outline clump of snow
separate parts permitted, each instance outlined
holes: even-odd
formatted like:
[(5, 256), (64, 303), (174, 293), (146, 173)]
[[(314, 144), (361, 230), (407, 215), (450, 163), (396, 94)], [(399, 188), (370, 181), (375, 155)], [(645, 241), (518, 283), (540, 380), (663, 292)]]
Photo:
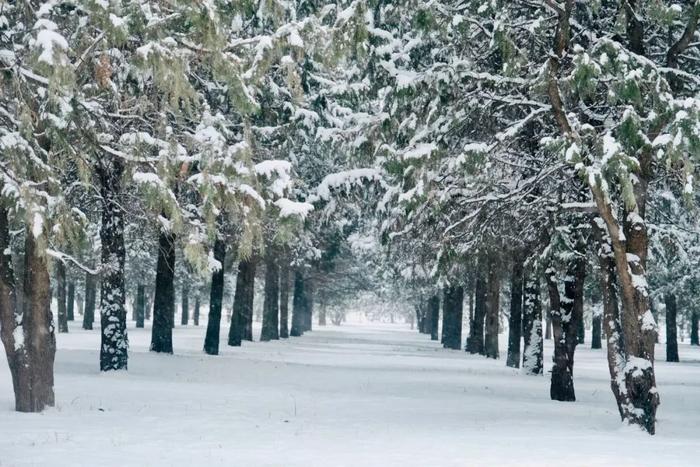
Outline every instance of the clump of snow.
[(275, 201), (274, 205), (280, 209), (280, 217), (299, 217), (304, 220), (307, 216), (315, 208), (310, 203), (293, 201), (286, 198), (282, 198)]
[(353, 186), (361, 186), (364, 181), (381, 181), (382, 177), (378, 170), (371, 168), (359, 168), (336, 173), (326, 176), (316, 190), (317, 198), (324, 200), (329, 200), (331, 196), (331, 190), (341, 188), (348, 190)]
[(66, 51), (69, 47), (66, 39), (59, 33), (51, 29), (43, 29), (38, 32), (34, 46), (42, 51), (38, 57), (38, 61), (43, 62), (49, 65), (55, 65), (55, 54)]

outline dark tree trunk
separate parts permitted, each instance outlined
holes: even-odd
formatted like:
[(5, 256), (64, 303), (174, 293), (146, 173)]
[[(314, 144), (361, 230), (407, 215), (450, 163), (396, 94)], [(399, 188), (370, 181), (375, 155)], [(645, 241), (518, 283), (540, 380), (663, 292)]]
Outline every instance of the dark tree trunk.
[(95, 317), (96, 297), (96, 277), (90, 273), (86, 273), (85, 278), (85, 304), (83, 316), (83, 329), (88, 330), (92, 330)]
[(592, 319), (591, 342), (591, 349), (602, 349), (602, 315), (594, 315)]
[(551, 315), (549, 311), (546, 312), (545, 323), (545, 340), (551, 340), (552, 336), (552, 326)]
[(585, 343), (585, 322), (583, 318), (584, 317), (582, 317), (578, 324), (577, 335), (577, 339), (579, 344)]
[(509, 338), (508, 343), (507, 366), (515, 368), (519, 368), (521, 355), (520, 346), (522, 327), (522, 309), (523, 287), (523, 263), (521, 259), (516, 257), (513, 266), (511, 274), (511, 294), (509, 324)]
[(145, 285), (139, 284), (137, 287), (136, 310), (136, 328), (144, 328), (144, 323), (146, 303), (146, 296)]
[(487, 291), (485, 326), (484, 353), (488, 358), (499, 359), (498, 341), (499, 325), (500, 299), (500, 279), (496, 261), (493, 258), (489, 263), (489, 267)]
[(473, 324), (470, 328), (470, 332), (468, 342), (468, 351), (473, 354), (484, 354), (484, 328), (486, 312), (487, 290), (486, 280), (487, 270), (486, 272), (487, 264), (484, 260), (480, 260), (478, 265), (477, 276), (475, 284), (474, 303), (474, 315)]
[(522, 369), (525, 374), (536, 375), (541, 375), (543, 372), (543, 350), (542, 327), (542, 313), (540, 297), (540, 286), (535, 274), (528, 274), (525, 279), (524, 292), (523, 315), (523, 336), (524, 340)]
[(98, 169), (102, 201), (102, 210), (100, 234), (101, 242), (101, 279), (100, 292), (101, 336), (100, 367), (102, 371), (127, 369), (128, 355), (128, 343), (125, 302), (126, 296), (124, 274), (125, 262), (124, 227), (124, 214), (121, 207), (121, 178), (124, 171), (123, 162), (116, 157)]
[(200, 310), (200, 301), (199, 290), (195, 298), (195, 303), (193, 313), (193, 322), (195, 326), (199, 326)]
[(239, 261), (231, 323), (229, 330), (228, 341), (228, 345), (233, 346), (240, 346), (243, 340), (252, 340), (252, 325), (254, 294), (255, 261), (252, 258)]
[(276, 251), (270, 246), (268, 246), (265, 258), (265, 276), (263, 312), (263, 317), (260, 341), (267, 341), (279, 339), (279, 267), (277, 262), (278, 256)]
[(159, 241), (153, 310), (152, 336), (150, 350), (155, 352), (166, 353), (173, 353), (172, 330), (174, 326), (175, 308), (175, 287), (174, 280), (176, 255), (175, 254), (175, 235), (168, 231), (160, 231)]
[[(181, 308), (181, 325), (186, 326), (189, 321), (189, 288), (186, 283), (182, 285)], [(188, 280), (185, 277), (184, 281)]]
[(60, 260), (56, 261), (55, 272), (56, 282), (55, 289), (57, 304), (57, 312), (58, 318), (57, 320), (59, 333), (68, 333), (68, 327), (67, 305), (66, 288), (66, 271), (65, 264)]
[(700, 345), (698, 330), (698, 326), (700, 313), (694, 311), (691, 315), (691, 323), (690, 340), (690, 344), (696, 346)]
[(443, 345), (445, 348), (459, 350), (461, 347), (462, 334), (463, 300), (464, 291), (462, 286), (445, 286), (443, 293), (443, 322), (446, 328)]
[(423, 317), (423, 333), (427, 334), (431, 334), (432, 328), (432, 315), (430, 306), (429, 301), (421, 302), (420, 309), (421, 307), (421, 313)]
[(314, 290), (313, 283), (311, 278), (306, 278), (304, 285), (304, 296), (303, 303), (304, 309), (303, 318), (303, 328), (304, 332), (308, 331), (312, 331), (312, 322), (314, 299)]
[(74, 282), (68, 283), (66, 302), (66, 309), (67, 321), (74, 321), (75, 319), (74, 315), (75, 297), (75, 286)]
[[(326, 316), (327, 312), (325, 306), (320, 305), (319, 308), (318, 318), (318, 322), (319, 326), (326, 326), (327, 322), (327, 318)], [(393, 317), (392, 315), (392, 319), (393, 321)]]
[[(226, 246), (222, 239), (217, 238), (214, 245), (214, 259), (219, 263), (221, 267), (212, 273), (208, 318), (206, 334), (204, 344), (204, 352), (210, 355), (218, 355), (219, 350), (220, 330), (221, 315), (222, 311), (224, 288), (224, 276), (225, 272), (224, 267), (225, 262)], [(199, 317), (199, 296), (197, 296), (195, 304), (195, 309), (194, 313), (195, 325), (198, 325)]]
[(439, 312), (440, 306), (440, 300), (438, 295), (433, 295), (428, 302), (428, 308), (430, 316), (430, 321), (431, 327), (430, 331), (431, 339), (437, 341), (438, 339)]
[(280, 338), (289, 338), (289, 325), (288, 323), (289, 319), (288, 315), (289, 303), (289, 266), (285, 257), (280, 270)]
[(46, 256), (43, 252), (37, 250), (37, 241), (30, 226), (25, 227), (24, 275), (23, 282), (24, 299), (19, 301), (11, 255), (5, 253), (10, 247), (10, 241), (7, 210), (0, 205), (0, 335), (6, 354), (12, 380), (15, 398), (15, 410), (22, 412), (39, 412), (55, 403), (53, 384), (54, 380), (53, 370), (55, 353), (55, 339), (50, 306), (51, 300), (50, 280)]
[(304, 279), (302, 273), (299, 271), (295, 271), (293, 297), (292, 322), (290, 335), (294, 337), (301, 336), (303, 333), (304, 307), (304, 300), (305, 296), (304, 289)]
[(665, 295), (666, 315), (666, 362), (679, 362), (677, 336), (677, 305), (675, 293), (668, 293)]

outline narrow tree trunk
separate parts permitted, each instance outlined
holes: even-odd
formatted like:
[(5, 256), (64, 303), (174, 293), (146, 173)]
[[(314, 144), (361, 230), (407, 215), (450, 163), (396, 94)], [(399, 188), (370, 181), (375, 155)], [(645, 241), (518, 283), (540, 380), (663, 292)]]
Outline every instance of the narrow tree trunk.
[(509, 324), (509, 335), (507, 360), (506, 365), (515, 368), (519, 368), (521, 355), (520, 346), (522, 327), (522, 309), (523, 287), (523, 263), (521, 259), (516, 257), (512, 267), (511, 278), (511, 294)]
[(665, 295), (666, 315), (666, 362), (679, 362), (677, 336), (677, 308), (676, 297), (674, 293), (668, 293)]
[(304, 289), (304, 279), (302, 273), (299, 271), (295, 271), (293, 297), (292, 322), (290, 334), (293, 337), (300, 336), (303, 334), (303, 330), (304, 296), (305, 298)]
[(463, 298), (464, 292), (462, 286), (445, 286), (443, 293), (443, 322), (447, 322), (443, 347), (457, 350), (461, 349), (463, 309)]
[(144, 328), (144, 323), (146, 302), (146, 298), (145, 285), (139, 284), (137, 287), (136, 310), (136, 328)]
[(540, 298), (540, 289), (539, 282), (534, 274), (529, 274), (525, 280), (524, 291), (523, 320), (523, 334), (524, 340), (522, 369), (525, 374), (535, 375), (539, 375), (543, 373), (543, 350), (542, 327), (542, 312)]
[(552, 326), (551, 315), (549, 311), (546, 312), (545, 323), (545, 340), (551, 340), (552, 336)]
[(485, 331), (484, 350), (485, 354), (488, 358), (499, 359), (498, 341), (499, 325), (500, 301), (500, 278), (496, 260), (492, 258), (489, 262), (489, 267), (485, 324)]
[(473, 326), (470, 326), (470, 332), (468, 342), (468, 351), (473, 354), (484, 354), (484, 327), (486, 312), (487, 290), (486, 280), (487, 270), (486, 272), (487, 265), (485, 261), (480, 260), (478, 265), (477, 276), (475, 284), (474, 309), (474, 313)]
[(288, 315), (289, 303), (289, 266), (285, 257), (280, 270), (280, 338), (289, 338), (289, 325), (288, 323), (289, 319)]
[(303, 302), (304, 308), (303, 319), (303, 328), (304, 332), (308, 331), (312, 331), (314, 296), (314, 286), (313, 282), (310, 277), (305, 279), (304, 288), (304, 297)]
[(126, 256), (124, 242), (124, 213), (122, 209), (121, 195), (122, 191), (121, 180), (124, 169), (123, 162), (117, 158), (113, 158), (98, 169), (102, 199), (102, 210), (100, 234), (101, 244), (101, 279), (100, 292), (101, 334), (100, 371), (127, 369), (128, 355), (128, 343), (125, 301), (126, 297), (124, 273)]
[(92, 330), (95, 316), (96, 296), (96, 280), (95, 276), (89, 273), (86, 273), (85, 278), (85, 304), (83, 316), (83, 329), (88, 330)]
[[(214, 245), (214, 258), (220, 265), (219, 269), (212, 272), (208, 318), (207, 327), (204, 344), (204, 352), (210, 355), (218, 355), (219, 350), (220, 330), (221, 315), (223, 302), (225, 272), (224, 267), (225, 261), (226, 247), (225, 242), (221, 239), (217, 238)], [(199, 296), (197, 295), (195, 303), (195, 308), (194, 315), (195, 325), (198, 325), (199, 317)]]
[(75, 319), (74, 315), (75, 297), (75, 286), (74, 282), (70, 282), (67, 287), (66, 308), (67, 321), (74, 321)]
[(44, 243), (46, 238), (35, 238), (29, 225), (25, 227), (24, 276), (23, 281), (24, 299), (19, 301), (17, 292), (11, 254), (6, 254), (10, 249), (10, 241), (7, 210), (0, 205), (0, 337), (4, 346), (12, 379), (15, 398), (15, 410), (22, 412), (39, 412), (55, 403), (53, 370), (55, 353), (55, 338), (52, 325), (50, 280), (46, 256), (38, 250), (37, 243)]
[(58, 333), (68, 333), (68, 327), (67, 305), (66, 288), (66, 271), (65, 264), (60, 260), (56, 261), (55, 272), (56, 281), (55, 290), (57, 303), (58, 327)]
[(153, 311), (153, 317), (152, 334), (150, 350), (155, 352), (166, 353), (173, 353), (172, 330), (174, 326), (175, 308), (175, 286), (174, 282), (175, 266), (175, 236), (171, 232), (163, 230), (159, 236), (159, 240)]
[(254, 294), (255, 261), (251, 258), (249, 259), (244, 259), (239, 262), (231, 321), (228, 338), (228, 345), (233, 346), (240, 346), (243, 340), (252, 340), (252, 325)]
[[(324, 305), (320, 305), (319, 308), (318, 318), (318, 322), (319, 326), (326, 326), (327, 322), (326, 314), (327, 314), (326, 308)], [(393, 321), (393, 317), (392, 315), (392, 319)]]
[(591, 341), (591, 349), (602, 349), (602, 315), (594, 313), (592, 320)]
[(267, 341), (279, 339), (279, 267), (277, 262), (278, 258), (277, 251), (272, 248), (272, 246), (268, 246), (265, 258), (265, 282), (264, 289), (263, 318), (260, 341)]
[(697, 311), (693, 311), (691, 315), (691, 323), (690, 340), (690, 344), (696, 346), (700, 345), (699, 335), (698, 330), (699, 326), (698, 326), (700, 315)]
[(200, 310), (200, 298), (199, 291), (198, 291), (195, 297), (195, 303), (193, 313), (193, 322), (195, 326), (199, 326)]
[(438, 295), (433, 295), (428, 302), (428, 308), (431, 318), (431, 330), (430, 328), (431, 340), (437, 341), (438, 339), (439, 311), (440, 307), (440, 300)]
[(185, 278), (183, 282), (181, 296), (181, 325), (186, 326), (189, 321), (189, 288), (187, 282), (186, 284), (187, 279)]

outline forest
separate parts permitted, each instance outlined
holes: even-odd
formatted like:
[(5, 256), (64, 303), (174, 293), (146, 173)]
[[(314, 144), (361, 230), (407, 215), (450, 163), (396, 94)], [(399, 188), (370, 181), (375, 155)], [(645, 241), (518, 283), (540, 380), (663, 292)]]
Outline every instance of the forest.
[(93, 370), (130, 374), (130, 333), (146, 329), (150, 353), (179, 354), (174, 331), (187, 326), (206, 361), (267, 341), (308, 338), (321, 326), (343, 326), (349, 312), (372, 308), (373, 318), (415, 328), (412, 339), (439, 341), (444, 347), (520, 370), (510, 384), (546, 377), (551, 401), (576, 402), (574, 362), (582, 347), (595, 348), (606, 369), (610, 416), (653, 436), (657, 431), (657, 410), (666, 404), (663, 385), (657, 389), (657, 359), (683, 364), (683, 348), (699, 345), (700, 295), (700, 0), (335, 0), (47, 0), (0, 0), (0, 331), (8, 365), (16, 412), (40, 412), (61, 403), (62, 394), (54, 389), (54, 366), (71, 334), (100, 336)]

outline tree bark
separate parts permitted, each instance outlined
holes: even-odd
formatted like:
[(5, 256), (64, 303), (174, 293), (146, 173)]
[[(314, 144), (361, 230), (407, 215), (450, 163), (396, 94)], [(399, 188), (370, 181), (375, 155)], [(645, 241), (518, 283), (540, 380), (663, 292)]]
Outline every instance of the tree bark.
[(67, 321), (74, 321), (75, 319), (74, 313), (75, 301), (75, 286), (74, 282), (69, 282), (67, 287), (66, 306), (66, 313)]
[(468, 342), (468, 351), (473, 354), (484, 354), (484, 328), (486, 312), (487, 290), (486, 279), (487, 271), (485, 271), (487, 265), (483, 259), (480, 259), (476, 274), (477, 276), (475, 284), (474, 307), (474, 315), (473, 324), (470, 328), (470, 332)]
[(438, 339), (439, 312), (440, 306), (440, 300), (438, 295), (433, 295), (428, 302), (428, 308), (430, 316), (430, 320), (431, 328), (430, 330), (431, 340), (437, 341)]
[(489, 262), (488, 282), (485, 323), (485, 331), (484, 348), (485, 354), (488, 358), (499, 359), (498, 341), (499, 325), (500, 301), (500, 278), (496, 260), (492, 258)]
[(276, 250), (272, 246), (268, 246), (265, 258), (265, 278), (263, 312), (263, 320), (260, 341), (267, 341), (279, 339), (279, 267), (277, 261), (278, 256)]
[(229, 330), (228, 345), (233, 346), (240, 346), (243, 340), (252, 340), (252, 327), (254, 292), (255, 266), (254, 259), (250, 258), (239, 261), (231, 323)]
[(602, 316), (598, 314), (594, 314), (592, 320), (591, 343), (591, 349), (602, 349)]
[(677, 303), (675, 293), (668, 293), (665, 295), (666, 315), (666, 362), (679, 362), (677, 336)]
[(289, 265), (285, 257), (280, 270), (280, 338), (289, 338), (289, 325), (288, 323), (289, 319), (288, 315), (289, 303)]
[(306, 277), (304, 285), (304, 296), (303, 303), (304, 309), (303, 318), (303, 332), (312, 331), (313, 316), (314, 294), (314, 286), (313, 282), (310, 277)]
[(196, 296), (195, 297), (195, 301), (193, 313), (193, 322), (195, 326), (199, 326), (200, 310), (200, 300), (199, 291), (198, 291)]
[(136, 328), (144, 328), (144, 323), (146, 303), (146, 298), (145, 285), (139, 284), (137, 287), (136, 312)]
[(690, 344), (696, 346), (700, 345), (699, 335), (698, 330), (699, 326), (698, 326), (700, 314), (695, 310), (691, 315), (691, 325), (690, 340)]
[(153, 317), (152, 334), (150, 350), (161, 353), (173, 353), (172, 330), (174, 326), (175, 308), (175, 288), (174, 279), (176, 258), (175, 253), (175, 235), (169, 231), (162, 230), (159, 236), (155, 290), (153, 309)]
[(128, 355), (128, 343), (125, 301), (126, 297), (124, 273), (126, 256), (124, 242), (124, 213), (121, 207), (121, 197), (122, 191), (121, 180), (124, 170), (123, 160), (112, 158), (99, 168), (98, 172), (102, 201), (102, 209), (100, 235), (101, 241), (101, 281), (100, 290), (101, 336), (100, 367), (101, 371), (127, 369)]
[(37, 243), (45, 242), (44, 233), (39, 239), (35, 238), (29, 225), (25, 229), (24, 274), (23, 283), (24, 297), (20, 304), (17, 293), (11, 254), (4, 254), (10, 247), (10, 241), (7, 210), (0, 205), (0, 337), (4, 346), (12, 379), (15, 399), (15, 410), (22, 412), (39, 412), (55, 403), (53, 370), (55, 353), (55, 339), (50, 306), (51, 301), (50, 280), (46, 256), (39, 251)]
[(56, 283), (55, 290), (57, 303), (58, 327), (58, 333), (68, 333), (68, 327), (67, 305), (66, 286), (66, 271), (65, 264), (60, 260), (56, 261), (55, 271)]
[(290, 335), (294, 337), (301, 336), (303, 332), (304, 295), (304, 277), (300, 271), (295, 271), (293, 297), (292, 322)]
[(523, 261), (518, 257), (516, 257), (512, 267), (511, 276), (511, 294), (509, 324), (509, 335), (507, 360), (506, 365), (515, 368), (519, 368), (521, 355), (520, 346), (522, 327), (522, 309), (523, 287)]
[(524, 293), (523, 316), (523, 336), (524, 340), (522, 369), (525, 374), (536, 375), (541, 375), (543, 372), (543, 350), (542, 327), (542, 312), (540, 298), (540, 287), (539, 282), (534, 274), (530, 274), (525, 278)]
[(181, 307), (181, 325), (186, 326), (189, 321), (189, 288), (187, 282), (186, 284), (187, 279), (186, 278), (182, 281), (185, 282), (182, 286)]
[(463, 307), (464, 290), (462, 286), (446, 286), (443, 291), (443, 322), (446, 328), (443, 345), (445, 348), (457, 350), (461, 349), (462, 331)]
[(584, 317), (582, 317), (578, 324), (577, 331), (577, 339), (579, 344), (581, 344), (585, 343), (585, 322), (583, 318)]
[(85, 278), (85, 303), (83, 317), (83, 329), (88, 330), (92, 330), (95, 317), (96, 297), (96, 277), (90, 273), (86, 273)]
[[(208, 319), (204, 345), (204, 352), (210, 355), (219, 355), (220, 328), (223, 301), (225, 272), (224, 268), (226, 249), (225, 242), (221, 239), (217, 238), (214, 245), (214, 259), (220, 264), (220, 268), (212, 272)], [(195, 304), (195, 325), (197, 325), (199, 320), (199, 297), (197, 296)]]
[(551, 315), (549, 311), (546, 312), (545, 321), (545, 334), (544, 339), (547, 340), (551, 340), (552, 336), (552, 326)]

